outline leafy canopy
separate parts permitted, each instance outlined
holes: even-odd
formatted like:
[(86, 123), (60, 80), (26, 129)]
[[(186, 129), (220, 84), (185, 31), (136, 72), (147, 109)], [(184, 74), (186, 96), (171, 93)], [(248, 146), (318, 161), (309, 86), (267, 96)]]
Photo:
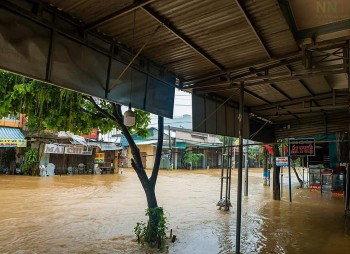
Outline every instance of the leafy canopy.
[[(27, 128), (32, 131), (50, 130), (57, 131), (70, 131), (77, 134), (88, 134), (94, 128), (98, 128), (103, 134), (115, 128), (119, 129), (115, 121), (106, 117), (99, 112), (88, 96), (75, 92), (50, 85), (34, 80), (23, 77), (4, 71), (0, 71), (0, 118), (9, 115), (16, 115), (19, 113), (25, 114), (28, 119)], [(135, 110), (136, 120), (136, 124), (128, 130), (140, 136), (147, 136), (147, 127), (150, 121), (150, 114), (139, 110)], [(112, 114), (112, 105), (110, 102), (98, 99), (94, 99), (101, 108)]]

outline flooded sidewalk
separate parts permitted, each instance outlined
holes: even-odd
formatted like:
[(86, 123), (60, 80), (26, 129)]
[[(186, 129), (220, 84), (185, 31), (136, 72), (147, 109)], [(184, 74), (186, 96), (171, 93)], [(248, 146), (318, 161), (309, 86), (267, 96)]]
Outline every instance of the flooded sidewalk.
[[(157, 253), (157, 250), (150, 250), (136, 244), (133, 230), (136, 222), (148, 219), (143, 215), (147, 206), (144, 193), (136, 174), (128, 168), (123, 175), (83, 175), (44, 177), (10, 176), (0, 175), (0, 253)], [(321, 253), (344, 254), (350, 250), (350, 230), (346, 226), (350, 224), (344, 217), (343, 197), (334, 197), (305, 189), (295, 190), (296, 181), (293, 181), (293, 204), (287, 201), (287, 185), (285, 185), (282, 201), (272, 201), (272, 187), (263, 187), (262, 169), (250, 171), (248, 198), (243, 196), (241, 253)], [(169, 246), (169, 253), (235, 253), (236, 205), (236, 189), (237, 171), (233, 171), (233, 177), (231, 194), (233, 206), (229, 212), (219, 211), (215, 205), (218, 201), (220, 192), (220, 170), (201, 170), (180, 171), (160, 171), (156, 187), (158, 206), (163, 206), (170, 223), (169, 227), (177, 237), (177, 241)]]

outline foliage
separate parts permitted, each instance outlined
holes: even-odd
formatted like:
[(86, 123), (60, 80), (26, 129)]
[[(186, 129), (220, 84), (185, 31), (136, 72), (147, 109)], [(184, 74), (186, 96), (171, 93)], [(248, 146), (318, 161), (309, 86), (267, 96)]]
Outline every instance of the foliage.
[(205, 155), (202, 153), (193, 153), (192, 150), (186, 149), (183, 159), (183, 161), (186, 165), (190, 165), (192, 166), (197, 163), (199, 159), (203, 157)]
[(38, 173), (35, 170), (37, 165), (38, 159), (38, 149), (34, 148), (27, 148), (27, 150), (25, 154), (25, 157), (24, 161), (21, 166), (21, 169), (24, 174), (30, 175)]
[[(95, 107), (93, 103), (89, 100), (90, 98), (82, 94), (50, 85), (45, 84), (38, 81), (18, 76), (5, 71), (0, 71), (0, 117), (22, 113), (26, 115), (28, 119), (27, 126), (29, 130), (34, 131), (50, 130), (57, 131), (70, 131), (77, 134), (89, 134), (93, 128), (98, 128), (103, 134), (117, 127), (114, 121), (103, 116)], [(145, 136), (147, 132), (147, 127), (150, 121), (150, 114), (139, 110), (135, 110), (136, 120), (136, 124), (129, 130), (140, 136)], [(94, 99), (101, 108), (112, 114), (112, 105), (107, 101)]]
[[(153, 208), (148, 208), (145, 212), (145, 216), (149, 216), (153, 220), (149, 220), (148, 224), (142, 221), (137, 223), (134, 228), (134, 232), (137, 237), (138, 241), (142, 243), (156, 244), (160, 247), (164, 246), (164, 244), (166, 237), (167, 224), (167, 219), (165, 215), (162, 207), (157, 207)], [(158, 224), (153, 226), (152, 223)]]
[[(148, 134), (147, 129), (150, 119), (150, 114), (139, 110), (135, 110), (136, 120), (136, 124), (131, 127), (126, 127), (123, 123), (121, 106), (104, 100), (98, 99), (68, 90), (59, 88), (36, 81), (15, 75), (4, 71), (0, 71), (0, 117), (9, 115), (25, 114), (28, 119), (27, 126), (30, 131), (41, 131), (46, 129), (56, 131), (70, 131), (76, 134), (89, 134), (93, 128), (97, 128), (103, 133), (115, 128), (120, 129), (128, 140), (133, 156), (131, 163), (143, 186), (147, 197), (148, 206), (153, 208), (157, 206), (154, 190), (158, 174), (159, 166), (155, 166), (151, 176), (149, 179), (142, 166), (140, 152), (130, 134), (131, 133), (144, 137)], [(155, 208), (146, 212), (150, 216), (147, 231), (143, 230), (142, 224), (138, 224), (136, 231), (145, 241), (152, 242), (155, 236), (157, 242), (165, 236), (166, 224), (166, 218), (164, 217), (162, 208)], [(158, 123), (158, 129), (163, 128), (164, 124), (163, 118), (159, 116)], [(158, 154), (155, 160), (160, 158), (161, 153)], [(146, 183), (151, 188), (144, 188)], [(159, 140), (164, 139), (161, 136)]]

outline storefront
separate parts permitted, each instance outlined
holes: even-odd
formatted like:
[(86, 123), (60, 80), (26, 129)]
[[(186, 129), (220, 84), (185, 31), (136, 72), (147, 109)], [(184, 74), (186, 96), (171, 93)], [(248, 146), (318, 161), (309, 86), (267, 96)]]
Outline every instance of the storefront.
[(23, 148), (27, 146), (26, 140), (19, 128), (0, 127), (0, 173), (10, 174), (14, 174), (16, 169), (19, 168), (24, 153)]
[(44, 154), (49, 155), (48, 161), (55, 165), (55, 174), (67, 174), (70, 170), (74, 171), (76, 169), (82, 171), (81, 173), (92, 173), (93, 166), (93, 162), (94, 150), (92, 147), (84, 147), (83, 145), (61, 144), (45, 144), (44, 150)]
[(46, 144), (43, 148), (43, 157), (40, 164), (45, 165), (51, 162), (55, 167), (55, 174), (93, 174), (97, 163), (99, 167), (109, 169), (105, 171), (111, 172), (112, 165), (115, 165), (116, 156), (115, 155), (118, 148), (114, 143), (95, 141), (84, 141), (84, 145), (76, 140), (69, 141), (69, 144), (66, 139), (64, 143), (62, 139), (61, 143), (54, 143)]

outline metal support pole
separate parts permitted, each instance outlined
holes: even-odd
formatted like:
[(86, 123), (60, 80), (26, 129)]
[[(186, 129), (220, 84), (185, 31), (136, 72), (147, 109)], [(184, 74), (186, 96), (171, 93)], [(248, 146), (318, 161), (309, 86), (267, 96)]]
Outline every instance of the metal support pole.
[(309, 165), (309, 156), (307, 156), (307, 178), (308, 188), (309, 186), (310, 182), (309, 184), (310, 179), (309, 178), (310, 174)]
[(228, 192), (227, 196), (229, 201), (229, 205), (228, 209), (229, 211), (229, 207), (232, 206), (231, 203), (230, 191), (231, 189), (231, 182), (232, 178), (231, 180), (232, 170), (232, 147), (230, 147), (229, 150), (229, 155), (230, 153), (229, 160), (229, 169), (228, 176), (229, 180), (228, 185)]
[(238, 173), (237, 194), (237, 209), (236, 230), (236, 254), (240, 254), (240, 247), (241, 227), (241, 223), (242, 201), (242, 177), (243, 155), (243, 122), (244, 116), (243, 118), (244, 110), (244, 83), (240, 82), (240, 86), (239, 115), (239, 160)]
[(248, 165), (249, 161), (248, 154), (249, 145), (248, 144), (248, 140), (246, 140), (246, 145), (245, 162), (245, 181), (244, 196), (248, 196)]
[(171, 138), (171, 134), (170, 125), (168, 125), (168, 138), (170, 154), (169, 155), (169, 169), (173, 168), (172, 165), (172, 147)]
[(283, 168), (285, 167), (280, 167), (280, 171), (281, 169), (280, 174), (280, 179), (281, 177), (280, 182), (280, 187), (281, 185), (280, 190), (280, 196), (282, 200), (283, 196)]
[(233, 168), (235, 169), (236, 167), (236, 147), (232, 148), (235, 150), (233, 150), (233, 154), (234, 160), (233, 158), (234, 164)]
[[(222, 150), (221, 159), (221, 186), (220, 195), (220, 199), (219, 203), (222, 200), (223, 196), (223, 185), (224, 169), (224, 158), (225, 148), (220, 149)], [(225, 145), (225, 141), (226, 137), (224, 137), (224, 147)]]
[(302, 171), (303, 169), (302, 173), (303, 171), (302, 177), (303, 181), (303, 185), (305, 182), (305, 178), (304, 180), (305, 176), (304, 178), (305, 173), (304, 164), (304, 156), (300, 157), (302, 158)]
[(345, 211), (345, 216), (347, 216), (347, 214), (350, 210), (350, 172), (349, 163), (347, 163), (346, 174), (346, 179), (345, 196), (345, 208), (344, 213)]
[(229, 152), (229, 148), (227, 148), (226, 151), (226, 176), (225, 193), (225, 211), (228, 211), (229, 209), (229, 199), (228, 195), (229, 179), (230, 164), (229, 160), (230, 160)]
[(288, 170), (289, 186), (289, 202), (292, 202), (292, 196), (291, 181), (291, 166), (290, 151), (290, 147), (289, 145), (288, 156)]

